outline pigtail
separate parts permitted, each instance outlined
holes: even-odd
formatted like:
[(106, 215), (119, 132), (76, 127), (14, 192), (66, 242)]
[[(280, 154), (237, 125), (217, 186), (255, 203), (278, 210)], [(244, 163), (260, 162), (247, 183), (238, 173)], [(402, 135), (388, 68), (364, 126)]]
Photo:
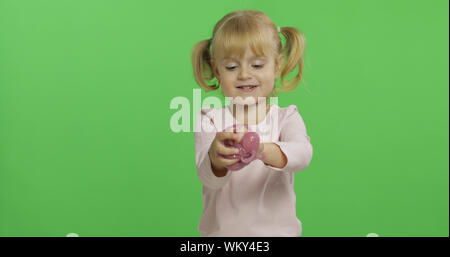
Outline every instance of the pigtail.
[[(305, 46), (305, 39), (303, 34), (295, 28), (291, 27), (280, 27), (280, 33), (285, 37), (286, 41), (285, 45), (282, 50), (283, 55), (287, 58), (284, 66), (281, 72), (281, 86), (276, 90), (282, 92), (287, 92), (291, 91), (295, 89), (299, 83), (302, 77), (304, 64), (303, 61)], [(296, 76), (286, 81), (286, 76), (294, 70), (297, 65), (298, 67), (298, 72)]]
[(193, 48), (191, 56), (193, 70), (195, 79), (199, 86), (205, 90), (206, 92), (218, 89), (219, 85), (216, 83), (212, 85), (208, 85), (205, 81), (210, 81), (214, 78), (214, 74), (212, 70), (210, 50), (209, 49), (211, 44), (211, 40), (202, 40), (196, 44)]

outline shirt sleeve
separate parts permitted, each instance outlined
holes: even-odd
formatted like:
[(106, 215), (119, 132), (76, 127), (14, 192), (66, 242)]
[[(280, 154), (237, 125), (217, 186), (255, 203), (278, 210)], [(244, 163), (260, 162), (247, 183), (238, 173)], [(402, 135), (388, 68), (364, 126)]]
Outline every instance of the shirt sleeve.
[(219, 189), (225, 185), (229, 181), (231, 173), (229, 170), (226, 175), (222, 177), (218, 177), (214, 174), (212, 170), (211, 163), (208, 152), (217, 132), (217, 129), (215, 128), (213, 119), (211, 118), (212, 108), (204, 108), (197, 114), (196, 118), (194, 134), (195, 148), (195, 155), (197, 174), (199, 178), (203, 185), (209, 188), (214, 189)]
[(304, 122), (295, 105), (290, 105), (285, 116), (280, 125), (280, 134), (279, 141), (273, 142), (278, 145), (287, 158), (287, 164), (282, 168), (277, 168), (269, 165), (265, 165), (273, 170), (280, 171), (286, 171), (297, 172), (306, 169), (311, 162), (313, 150), (312, 146), (310, 142), (310, 138), (307, 134), (306, 128)]

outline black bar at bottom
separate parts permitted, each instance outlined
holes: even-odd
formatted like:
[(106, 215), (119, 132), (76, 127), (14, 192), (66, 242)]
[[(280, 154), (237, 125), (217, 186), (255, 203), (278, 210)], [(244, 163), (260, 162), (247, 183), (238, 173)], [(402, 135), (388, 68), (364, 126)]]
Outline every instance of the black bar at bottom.
[(363, 255), (377, 253), (383, 256), (387, 254), (404, 254), (408, 252), (418, 253), (423, 251), (428, 254), (442, 251), (447, 252), (449, 237), (311, 237), (254, 237), (250, 238), (242, 237), (8, 237), (0, 237), (0, 245), (5, 252), (10, 247), (17, 255), (26, 250), (35, 254), (39, 252), (48, 253), (67, 254), (71, 253), (88, 254), (122, 253), (126, 256), (278, 256), (282, 257), (287, 256), (324, 255), (334, 255), (338, 253)]

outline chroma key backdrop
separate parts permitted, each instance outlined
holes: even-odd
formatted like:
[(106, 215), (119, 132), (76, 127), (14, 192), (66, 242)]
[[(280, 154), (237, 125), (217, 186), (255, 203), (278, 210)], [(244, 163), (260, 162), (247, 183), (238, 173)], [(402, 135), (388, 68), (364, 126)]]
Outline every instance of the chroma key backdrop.
[[(279, 94), (278, 103), (280, 107), (296, 105), (304, 120), (314, 151), (310, 166), (295, 175), (296, 215), (303, 222), (303, 237), (337, 236), (449, 236), (449, 181), (448, 162), (449, 4), (447, 0), (314, 1), (208, 0), (177, 1), (41, 0), (0, 0), (0, 236), (49, 236), (53, 237), (80, 236), (200, 236), (198, 225), (202, 210), (202, 185), (196, 173), (193, 126), (195, 90), (200, 89), (194, 78), (191, 63), (191, 50), (198, 41), (211, 38), (214, 24), (227, 13), (241, 9), (255, 9), (265, 12), (277, 26), (298, 28), (306, 36), (304, 77), (294, 92)], [(182, 110), (169, 105), (177, 96), (185, 99), (190, 130), (174, 132), (170, 124), (171, 118)], [(202, 90), (199, 98), (217, 97), (224, 103), (224, 97), (217, 91), (207, 93)]]

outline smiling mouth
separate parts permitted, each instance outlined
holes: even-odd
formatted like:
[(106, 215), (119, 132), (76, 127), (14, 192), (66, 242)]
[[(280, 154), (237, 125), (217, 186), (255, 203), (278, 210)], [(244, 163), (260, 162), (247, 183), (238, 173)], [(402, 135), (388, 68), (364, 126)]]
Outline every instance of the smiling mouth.
[(240, 89), (238, 90), (244, 93), (249, 93), (254, 91), (259, 86), (253, 85), (242, 85), (244, 86), (238, 86), (237, 89)]
[(248, 90), (258, 87), (255, 85), (246, 85), (244, 86), (239, 86), (236, 88), (247, 90)]

